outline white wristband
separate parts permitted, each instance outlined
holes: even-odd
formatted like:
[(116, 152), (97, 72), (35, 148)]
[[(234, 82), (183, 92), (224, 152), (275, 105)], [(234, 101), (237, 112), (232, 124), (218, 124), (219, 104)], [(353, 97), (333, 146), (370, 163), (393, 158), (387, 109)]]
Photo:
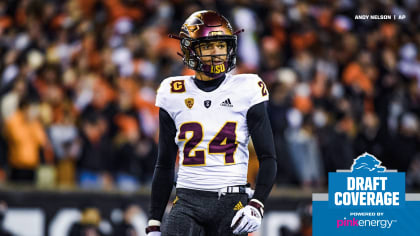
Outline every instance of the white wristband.
[(161, 224), (161, 222), (157, 220), (149, 220), (148, 222), (148, 226), (160, 226)]

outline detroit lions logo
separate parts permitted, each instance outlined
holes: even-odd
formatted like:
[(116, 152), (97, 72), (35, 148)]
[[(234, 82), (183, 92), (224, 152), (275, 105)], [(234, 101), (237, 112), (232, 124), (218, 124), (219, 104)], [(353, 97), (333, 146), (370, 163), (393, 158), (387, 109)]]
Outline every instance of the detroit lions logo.
[(373, 173), (384, 172), (386, 169), (386, 167), (379, 165), (382, 163), (376, 157), (370, 154), (365, 152), (365, 153), (361, 155), (357, 158), (355, 159), (353, 164), (351, 167), (352, 172), (366, 172), (364, 173), (375, 172)]

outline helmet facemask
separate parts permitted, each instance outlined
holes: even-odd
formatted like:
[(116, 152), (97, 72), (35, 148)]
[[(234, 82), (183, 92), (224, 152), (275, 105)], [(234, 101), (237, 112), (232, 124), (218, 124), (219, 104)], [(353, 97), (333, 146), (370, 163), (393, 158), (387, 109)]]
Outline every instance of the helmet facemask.
[[(186, 38), (181, 39), (181, 48), (184, 54), (183, 58), (184, 64), (188, 66), (191, 69), (201, 72), (210, 77), (217, 78), (221, 76), (235, 68), (236, 62), (236, 47), (237, 35), (222, 35), (220, 36), (204, 37), (196, 39)], [(203, 55), (201, 51), (200, 45), (204, 43), (216, 42), (221, 41), (226, 42), (226, 54)]]

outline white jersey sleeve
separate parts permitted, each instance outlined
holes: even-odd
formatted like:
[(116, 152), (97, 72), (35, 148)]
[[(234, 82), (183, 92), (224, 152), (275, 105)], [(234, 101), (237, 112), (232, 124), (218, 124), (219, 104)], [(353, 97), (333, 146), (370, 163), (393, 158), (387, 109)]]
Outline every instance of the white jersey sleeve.
[(259, 76), (255, 74), (244, 74), (244, 76), (246, 76), (248, 81), (244, 84), (247, 86), (247, 91), (249, 91), (250, 97), (250, 103), (249, 107), (251, 107), (257, 104), (268, 100), (269, 97), (268, 90), (265, 84)]
[(166, 106), (167, 102), (166, 103), (167, 97), (166, 92), (168, 89), (169, 88), (168, 79), (166, 79), (162, 81), (158, 89), (157, 90), (156, 100), (155, 103), (156, 106), (162, 108), (166, 110)]
[(179, 98), (184, 96), (186, 90), (185, 85), (185, 76), (180, 76), (176, 77), (169, 77), (162, 81), (157, 91), (156, 100), (155, 105), (163, 109), (168, 112), (172, 119), (174, 119), (175, 115), (181, 108), (177, 102)]

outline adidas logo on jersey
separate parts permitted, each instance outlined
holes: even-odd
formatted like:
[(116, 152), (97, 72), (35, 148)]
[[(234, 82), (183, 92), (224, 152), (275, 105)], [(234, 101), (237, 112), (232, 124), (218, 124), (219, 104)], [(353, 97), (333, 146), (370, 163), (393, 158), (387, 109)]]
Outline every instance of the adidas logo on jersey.
[(220, 104), (220, 106), (233, 107), (232, 103), (231, 102), (229, 97), (228, 99), (227, 99)]
[(233, 210), (237, 211), (245, 207), (243, 205), (240, 200), (235, 206)]

